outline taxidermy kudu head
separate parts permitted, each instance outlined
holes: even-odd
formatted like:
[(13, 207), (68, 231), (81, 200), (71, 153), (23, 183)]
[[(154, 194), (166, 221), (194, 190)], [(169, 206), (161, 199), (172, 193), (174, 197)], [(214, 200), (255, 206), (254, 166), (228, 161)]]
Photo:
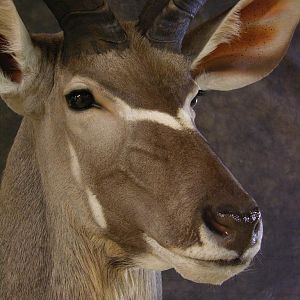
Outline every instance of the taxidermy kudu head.
[(11, 0), (0, 0), (0, 95), (11, 109), (24, 116), (22, 124), (8, 159), (1, 187), (0, 218), (0, 298), (11, 299), (159, 299), (159, 270), (174, 268), (184, 277), (195, 282), (219, 284), (245, 269), (259, 250), (262, 237), (262, 219), (257, 205), (213, 152), (195, 127), (193, 107), (202, 90), (232, 90), (254, 83), (269, 74), (279, 63), (286, 51), (299, 19), (300, 0), (241, 0), (231, 9), (214, 19), (189, 30), (190, 22), (204, 4), (205, 0), (190, 0), (150, 1), (135, 24), (118, 22), (105, 0), (74, 1), (45, 1), (59, 23), (64, 34), (29, 36)]

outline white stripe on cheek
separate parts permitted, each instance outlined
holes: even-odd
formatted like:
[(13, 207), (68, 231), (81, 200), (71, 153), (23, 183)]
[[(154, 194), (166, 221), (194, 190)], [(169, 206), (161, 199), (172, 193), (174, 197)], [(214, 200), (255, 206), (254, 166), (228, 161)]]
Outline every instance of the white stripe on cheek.
[[(107, 224), (104, 215), (102, 207), (95, 194), (93, 194), (91, 190), (89, 188), (85, 188), (86, 193), (91, 211), (95, 221), (103, 229), (107, 227)], [(71, 166), (71, 172), (76, 182), (80, 187), (84, 189), (84, 186), (81, 173), (81, 170), (77, 154), (72, 144), (68, 141), (69, 148), (71, 160), (70, 162)]]
[(88, 197), (88, 201), (94, 218), (97, 223), (100, 227), (105, 229), (107, 226), (102, 207), (95, 194), (93, 194), (91, 190), (88, 188), (87, 187), (86, 192)]
[(70, 165), (71, 163), (71, 171), (73, 176), (77, 183), (77, 184), (82, 185), (82, 180), (81, 171), (77, 155), (73, 146), (70, 142), (69, 140), (68, 143), (70, 154), (71, 160)]

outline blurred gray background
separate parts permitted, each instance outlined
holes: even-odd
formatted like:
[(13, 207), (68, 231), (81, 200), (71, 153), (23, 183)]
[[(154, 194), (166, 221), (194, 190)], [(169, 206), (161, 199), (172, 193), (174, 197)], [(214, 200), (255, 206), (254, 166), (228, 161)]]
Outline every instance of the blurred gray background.
[[(245, 188), (257, 201), (263, 212), (264, 222), (264, 236), (262, 250), (249, 270), (230, 280), (219, 287), (196, 284), (183, 279), (173, 271), (163, 272), (163, 300), (207, 299), (212, 300), (300, 300), (300, 294), (300, 101), (300, 31), (299, 26), (290, 48), (285, 58), (278, 68), (267, 78), (260, 82), (240, 90), (229, 92), (209, 92), (197, 106), (197, 126), (206, 137), (213, 148), (239, 180)], [(54, 32), (59, 30), (56, 22), (41, 0), (14, 0), (26, 25), (31, 32)], [(7, 108), (0, 100), (0, 173), (2, 173), (7, 155), (17, 131), (21, 119)], [(110, 0), (112, 8), (119, 17), (135, 18), (146, 0)], [(209, 0), (206, 9), (198, 18), (206, 19), (217, 12), (223, 10), (235, 1), (231, 0)], [(129, 1), (136, 4), (134, 9), (128, 6)]]

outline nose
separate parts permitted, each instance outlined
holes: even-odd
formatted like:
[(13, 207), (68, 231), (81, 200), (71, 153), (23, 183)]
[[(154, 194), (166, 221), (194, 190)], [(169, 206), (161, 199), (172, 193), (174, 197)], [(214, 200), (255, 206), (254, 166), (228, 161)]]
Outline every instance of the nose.
[(261, 224), (261, 214), (260, 210), (256, 207), (246, 212), (240, 212), (232, 207), (224, 206), (220, 206), (215, 208), (209, 207), (204, 212), (203, 218), (206, 225), (212, 232), (221, 237), (221, 242), (224, 247), (228, 249), (236, 251), (241, 256), (249, 247), (254, 246), (257, 242), (259, 238), (259, 232)]

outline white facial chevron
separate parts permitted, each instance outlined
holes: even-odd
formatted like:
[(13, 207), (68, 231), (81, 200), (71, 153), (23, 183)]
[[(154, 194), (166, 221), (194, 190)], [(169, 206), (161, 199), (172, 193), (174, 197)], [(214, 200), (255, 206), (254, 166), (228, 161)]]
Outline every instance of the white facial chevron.
[(140, 108), (133, 108), (131, 107), (123, 101), (117, 97), (117, 104), (120, 108), (121, 115), (129, 122), (133, 122), (146, 121), (158, 123), (176, 130), (193, 129), (194, 131), (195, 127), (190, 116), (183, 108), (179, 109), (176, 117), (170, 115), (166, 113), (153, 110), (149, 110)]

